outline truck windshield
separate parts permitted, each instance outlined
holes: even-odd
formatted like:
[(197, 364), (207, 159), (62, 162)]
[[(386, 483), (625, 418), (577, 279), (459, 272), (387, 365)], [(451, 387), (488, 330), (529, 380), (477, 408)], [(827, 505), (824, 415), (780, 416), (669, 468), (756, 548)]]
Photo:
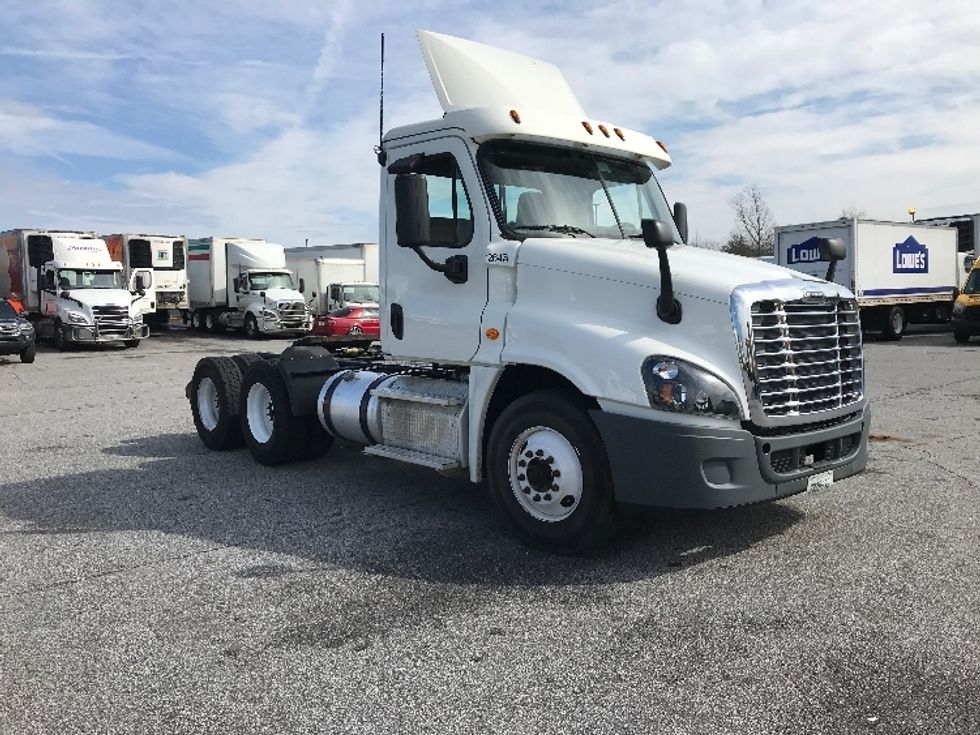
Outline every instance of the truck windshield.
[(57, 280), (58, 288), (63, 290), (92, 289), (121, 289), (120, 271), (110, 270), (94, 270), (60, 269), (57, 273)]
[(976, 294), (980, 294), (980, 268), (975, 268), (970, 273), (963, 288), (962, 293), (973, 295)]
[(277, 272), (271, 273), (249, 272), (249, 281), (251, 290), (261, 290), (282, 289), (295, 290), (291, 274)]
[(343, 287), (343, 301), (346, 303), (377, 303), (379, 300), (379, 287), (376, 285), (352, 284), (345, 284)]
[(624, 238), (641, 236), (641, 219), (660, 219), (673, 229), (675, 242), (681, 242), (664, 196), (650, 167), (644, 163), (560, 147), (505, 141), (495, 141), (481, 145), (479, 158), (501, 229), (505, 236), (518, 239), (534, 236), (557, 237), (563, 236)]

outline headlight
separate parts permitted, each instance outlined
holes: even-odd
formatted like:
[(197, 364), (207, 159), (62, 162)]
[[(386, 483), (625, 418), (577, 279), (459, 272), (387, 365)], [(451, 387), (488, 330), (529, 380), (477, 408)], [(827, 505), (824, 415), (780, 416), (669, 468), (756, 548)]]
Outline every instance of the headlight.
[(73, 311), (69, 311), (67, 314), (68, 322), (75, 324), (84, 324), (88, 323), (86, 316), (82, 313)]
[(653, 408), (691, 414), (716, 416), (736, 420), (741, 418), (738, 398), (733, 389), (719, 378), (688, 362), (664, 356), (651, 356), (644, 361), (641, 371), (650, 404)]
[(25, 320), (20, 322), (19, 326), (21, 334), (29, 334), (34, 331), (34, 327), (30, 322)]
[(144, 317), (142, 313), (138, 313), (133, 316), (133, 322), (138, 324), (143, 322)]
[(270, 318), (278, 316), (275, 311), (263, 308), (261, 311), (262, 316)]
[(966, 308), (964, 304), (957, 302), (953, 304), (952, 314), (955, 316), (959, 316), (964, 314)]

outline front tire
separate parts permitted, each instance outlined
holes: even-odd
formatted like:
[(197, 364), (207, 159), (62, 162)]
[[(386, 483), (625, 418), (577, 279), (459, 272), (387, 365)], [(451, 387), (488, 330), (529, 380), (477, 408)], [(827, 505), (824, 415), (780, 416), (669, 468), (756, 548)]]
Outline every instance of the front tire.
[(251, 313), (247, 313), (244, 318), (244, 334), (251, 339), (257, 339), (261, 336), (255, 316)]
[(517, 400), (503, 411), (491, 431), (487, 454), (487, 477), (492, 496), (502, 516), (525, 543), (561, 553), (582, 552), (601, 544), (612, 530), (614, 512), (612, 478), (602, 440), (587, 413), (583, 400), (565, 391), (550, 390), (531, 393)]
[(124, 341), (124, 344), (127, 349), (134, 349), (140, 346), (141, 339), (130, 339)]
[(57, 319), (54, 324), (54, 331), (53, 340), (55, 348), (60, 351), (66, 351), (68, 348), (68, 341), (65, 336), (63, 325), (60, 319)]
[(241, 374), (234, 360), (228, 357), (208, 357), (199, 361), (194, 372), (188, 393), (195, 426), (202, 441), (209, 449), (219, 451), (241, 446), (242, 440), (238, 417), (239, 396), (241, 384)]
[(886, 340), (893, 341), (897, 341), (901, 340), (906, 330), (907, 323), (905, 311), (899, 306), (893, 306), (885, 311), (883, 327), (883, 335)]
[(20, 359), (22, 363), (32, 363), (35, 361), (36, 351), (36, 346), (32, 344), (20, 353)]
[(965, 344), (969, 342), (970, 337), (970, 333), (966, 330), (954, 329), (953, 335), (956, 342), (960, 344)]

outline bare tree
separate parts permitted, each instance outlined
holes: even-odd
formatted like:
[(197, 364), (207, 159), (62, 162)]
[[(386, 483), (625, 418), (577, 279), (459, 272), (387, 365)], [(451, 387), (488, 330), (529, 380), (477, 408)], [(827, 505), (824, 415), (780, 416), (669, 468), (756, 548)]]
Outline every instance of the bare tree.
[(757, 185), (752, 185), (743, 189), (729, 201), (735, 212), (735, 227), (724, 250), (755, 257), (774, 254), (774, 219), (772, 211), (765, 202)]
[(840, 219), (846, 220), (861, 219), (865, 218), (867, 215), (866, 211), (857, 207), (858, 206), (852, 204), (842, 209), (840, 215)]
[(688, 244), (697, 247), (708, 249), (718, 250), (722, 248), (722, 244), (719, 242), (710, 238), (703, 236), (700, 233), (696, 232), (689, 240)]

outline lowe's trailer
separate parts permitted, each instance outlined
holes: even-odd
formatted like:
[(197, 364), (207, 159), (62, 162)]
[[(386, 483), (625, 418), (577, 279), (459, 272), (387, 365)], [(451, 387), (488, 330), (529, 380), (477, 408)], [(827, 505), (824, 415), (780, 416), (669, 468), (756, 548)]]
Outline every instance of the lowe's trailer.
[(829, 270), (818, 245), (819, 238), (840, 238), (846, 246), (846, 257), (837, 264), (834, 281), (851, 290), (856, 296), (864, 328), (882, 332), (887, 339), (900, 340), (909, 323), (945, 323), (949, 320), (958, 287), (962, 281), (962, 266), (957, 255), (957, 234), (955, 229), (915, 223), (903, 223), (855, 219), (782, 226), (776, 228), (775, 256), (779, 265), (821, 278)]

